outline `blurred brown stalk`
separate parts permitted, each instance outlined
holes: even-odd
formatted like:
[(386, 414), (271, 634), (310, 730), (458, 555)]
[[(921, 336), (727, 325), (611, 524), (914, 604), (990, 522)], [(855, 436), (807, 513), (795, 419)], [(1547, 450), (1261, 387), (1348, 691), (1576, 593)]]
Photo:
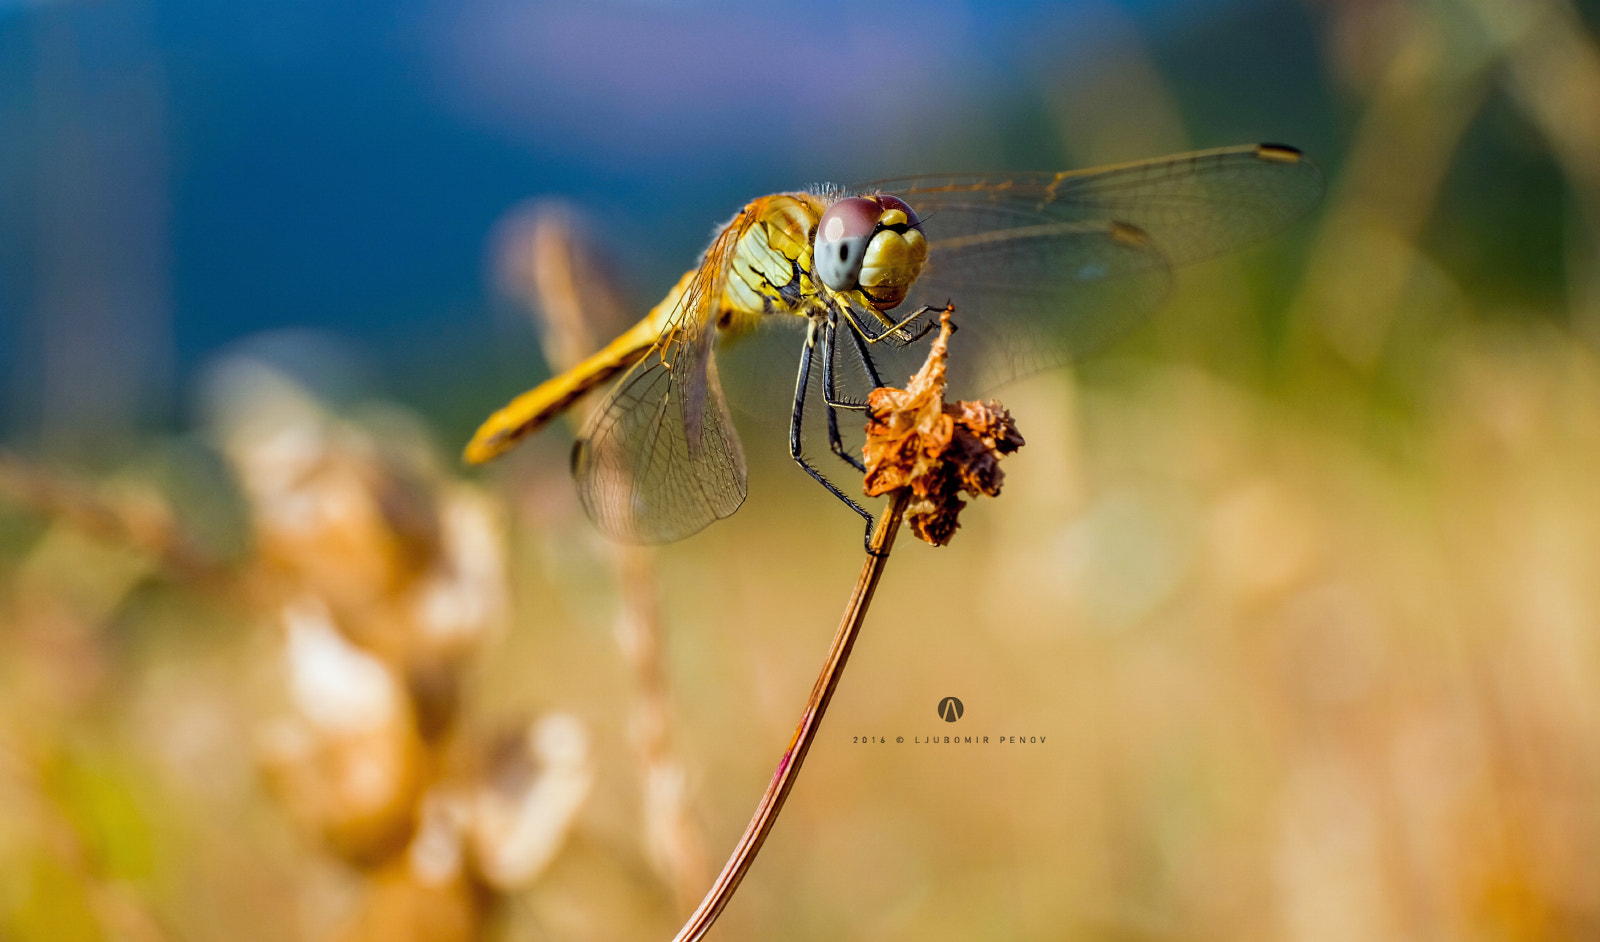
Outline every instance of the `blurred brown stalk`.
[[(620, 654), (630, 670), (636, 695), (629, 726), (640, 769), (642, 840), (649, 861), (671, 888), (681, 913), (693, 907), (710, 873), (703, 838), (691, 814), (686, 769), (674, 750), (672, 693), (665, 664), (666, 633), (657, 590), (659, 575), (651, 548), (607, 543), (620, 592), (614, 634)], [(634, 321), (614, 275), (573, 208), (550, 201), (516, 210), (501, 223), (495, 251), (499, 286), (531, 315), (552, 370), (572, 367)], [(582, 425), (595, 401), (593, 397), (567, 413), (576, 427)]]

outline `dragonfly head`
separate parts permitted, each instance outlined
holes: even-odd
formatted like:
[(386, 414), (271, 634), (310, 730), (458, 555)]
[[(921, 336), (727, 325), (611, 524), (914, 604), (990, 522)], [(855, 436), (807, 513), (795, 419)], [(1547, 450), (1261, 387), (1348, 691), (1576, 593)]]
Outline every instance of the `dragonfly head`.
[(887, 310), (901, 303), (923, 267), (928, 247), (920, 228), (922, 222), (910, 206), (897, 197), (882, 194), (869, 197), (847, 197), (832, 204), (820, 218), (812, 252), (817, 275), (828, 288), (842, 292), (860, 289), (877, 310)]

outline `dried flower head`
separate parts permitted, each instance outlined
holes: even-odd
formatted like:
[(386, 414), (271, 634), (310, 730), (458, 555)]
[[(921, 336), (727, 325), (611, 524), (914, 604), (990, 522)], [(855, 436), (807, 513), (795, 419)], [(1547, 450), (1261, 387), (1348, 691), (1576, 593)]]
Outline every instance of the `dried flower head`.
[(972, 496), (998, 494), (1004, 478), (998, 461), (1025, 444), (1010, 415), (998, 402), (943, 401), (949, 338), (954, 329), (948, 305), (941, 315), (941, 328), (924, 365), (910, 380), (906, 389), (877, 388), (868, 397), (865, 489), (868, 496), (878, 496), (900, 488), (910, 488), (912, 496), (904, 517), (915, 535), (933, 545), (946, 545), (959, 525), (958, 516), (965, 503), (958, 495), (963, 491)]

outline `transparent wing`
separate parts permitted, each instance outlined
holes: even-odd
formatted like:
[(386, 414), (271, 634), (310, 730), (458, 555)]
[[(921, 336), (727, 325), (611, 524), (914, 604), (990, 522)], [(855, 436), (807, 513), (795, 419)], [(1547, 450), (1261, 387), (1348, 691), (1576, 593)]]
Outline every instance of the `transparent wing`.
[(909, 313), (921, 305), (956, 304), (957, 342), (977, 343), (985, 349), (982, 372), (973, 378), (980, 389), (1060, 363), (1099, 347), (1137, 325), (1167, 292), (1171, 266), (1220, 255), (1270, 235), (1307, 212), (1323, 192), (1322, 174), (1315, 164), (1293, 149), (1275, 145), (1245, 145), (1073, 172), (917, 177), (878, 181), (859, 191), (894, 193), (916, 208), (929, 244), (928, 262), (913, 291), (898, 311)]
[(573, 451), (573, 470), (582, 504), (594, 523), (610, 537), (629, 542), (662, 543), (682, 539), (737, 510), (747, 494), (747, 467), (717, 375), (712, 352), (714, 307), (720, 298), (734, 247), (752, 217), (745, 212), (717, 236), (657, 344), (615, 384), (599, 407), (593, 412)]

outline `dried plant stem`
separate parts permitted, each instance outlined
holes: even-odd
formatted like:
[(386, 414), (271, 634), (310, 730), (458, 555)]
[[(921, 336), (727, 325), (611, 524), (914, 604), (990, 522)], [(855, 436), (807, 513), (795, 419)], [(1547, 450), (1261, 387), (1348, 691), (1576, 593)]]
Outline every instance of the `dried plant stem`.
[(846, 664), (883, 571), (911, 493), (907, 488), (893, 492), (869, 543), (869, 553), (799, 723), (775, 773), (745, 831), (720, 874), (700, 904), (673, 941), (694, 942), (703, 938), (733, 895), (772, 828), (795, 781)]
[(197, 553), (165, 514), (154, 507), (133, 507), (104, 499), (88, 485), (37, 465), (8, 451), (0, 450), (0, 498), (51, 520), (63, 521), (89, 536), (146, 553), (173, 575), (191, 584), (208, 588), (224, 588), (230, 579), (219, 565)]
[(691, 816), (683, 782), (686, 776), (673, 746), (672, 696), (664, 654), (664, 632), (657, 588), (659, 581), (651, 549), (618, 545), (613, 558), (618, 573), (622, 599), (615, 632), (618, 647), (631, 672), (637, 694), (630, 721), (631, 736), (642, 774), (642, 819), (646, 852), (671, 887), (681, 914), (694, 906), (709, 869), (703, 839)]
[[(641, 776), (641, 818), (646, 856), (671, 889), (682, 913), (692, 907), (709, 868), (701, 835), (692, 818), (684, 782), (686, 775), (673, 743), (673, 694), (665, 662), (666, 635), (657, 590), (659, 578), (651, 549), (618, 545), (610, 558), (622, 594), (614, 636), (637, 693), (629, 722)], [(546, 202), (503, 223), (499, 266), (501, 283), (527, 307), (554, 368), (571, 369), (601, 345), (596, 334), (618, 334), (631, 323), (623, 297), (573, 209)], [(593, 397), (568, 413), (576, 428), (581, 428), (594, 402)]]

